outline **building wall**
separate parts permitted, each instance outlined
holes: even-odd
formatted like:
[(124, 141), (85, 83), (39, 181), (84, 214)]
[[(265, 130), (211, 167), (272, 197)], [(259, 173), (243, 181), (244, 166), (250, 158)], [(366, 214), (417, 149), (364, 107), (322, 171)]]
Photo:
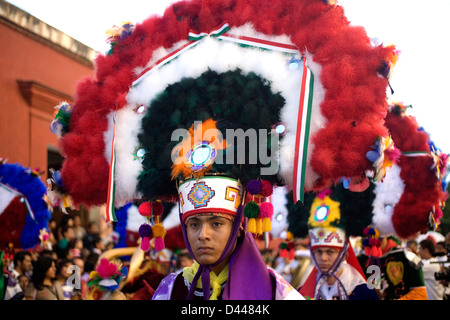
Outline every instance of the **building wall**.
[[(87, 76), (93, 76), (93, 62), (97, 52), (33, 16), (5, 1), (0, 0), (0, 158), (5, 158), (10, 163), (18, 163), (25, 167), (37, 168), (44, 172), (40, 177), (46, 183), (49, 167), (48, 151), (59, 152), (57, 137), (50, 131), (49, 126), (53, 119), (55, 108), (60, 102), (66, 101), (72, 103), (77, 83)], [(91, 220), (98, 221), (99, 217), (99, 208), (79, 208), (84, 224)]]
[[(47, 172), (47, 149), (58, 150), (57, 137), (48, 129), (53, 117), (54, 107), (63, 101), (72, 102), (77, 83), (83, 78), (93, 74), (93, 65), (91, 60), (74, 50), (69, 50), (61, 45), (70, 37), (34, 17), (6, 2), (1, 1), (0, 24), (0, 157), (7, 158), (9, 163), (19, 163), (27, 167), (38, 168)], [(78, 43), (78, 48), (81, 53), (88, 52), (94, 52), (94, 50)], [(43, 181), (47, 178), (44, 174)]]

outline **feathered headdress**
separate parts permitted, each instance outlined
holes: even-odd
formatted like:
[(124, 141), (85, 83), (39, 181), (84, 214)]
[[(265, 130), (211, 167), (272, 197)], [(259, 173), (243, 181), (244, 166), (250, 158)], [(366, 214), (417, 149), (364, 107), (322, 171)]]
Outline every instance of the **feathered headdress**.
[(39, 170), (24, 167), (19, 164), (8, 164), (5, 159), (0, 159), (0, 243), (7, 243), (12, 242), (15, 248), (29, 249), (33, 248), (40, 243), (40, 233), (42, 229), (48, 230), (48, 222), (51, 216), (49, 209), (49, 205), (46, 199), (46, 187), (39, 176), (40, 174)]
[[(279, 175), (270, 182), (280, 181), (296, 191), (296, 200), (301, 200), (304, 191), (322, 190), (343, 177), (350, 178), (357, 184), (364, 180), (366, 170), (375, 170), (365, 155), (378, 140), (389, 136), (383, 124), (383, 116), (388, 108), (385, 99), (389, 71), (395, 62), (396, 52), (393, 47), (373, 46), (363, 28), (350, 26), (344, 15), (342, 7), (323, 1), (251, 1), (235, 0), (224, 5), (222, 1), (181, 1), (170, 6), (161, 18), (154, 16), (128, 30), (125, 37), (115, 38), (113, 51), (96, 59), (96, 78), (87, 78), (78, 86), (68, 133), (61, 137), (61, 146), (65, 159), (61, 173), (64, 182), (75, 204), (102, 205), (110, 198), (113, 188), (115, 205), (119, 207), (131, 200), (147, 198), (176, 198), (176, 187), (169, 183), (171, 176), (171, 151), (179, 142), (179, 136), (170, 141), (162, 136), (180, 128), (188, 131), (196, 121), (216, 120), (216, 127), (223, 135), (225, 128), (248, 130), (279, 128), (283, 138), (279, 140)], [(218, 168), (240, 176), (244, 184), (253, 178), (244, 167)]]
[[(384, 116), (387, 111), (386, 93), (389, 73), (396, 60), (396, 48), (372, 45), (363, 28), (350, 26), (341, 7), (329, 1), (313, 0), (286, 1), (282, 0), (237, 0), (224, 2), (220, 0), (196, 0), (173, 3), (161, 17), (154, 16), (114, 36), (113, 51), (97, 57), (95, 77), (85, 79), (78, 86), (68, 132), (59, 139), (65, 159), (61, 172), (62, 179), (75, 204), (107, 205), (107, 221), (115, 221), (115, 208), (130, 202), (143, 202), (140, 212), (145, 218), (141, 235), (144, 239), (156, 236), (154, 226), (160, 225), (158, 202), (178, 201), (183, 222), (192, 212), (214, 211), (221, 205), (224, 215), (246, 218), (249, 230), (257, 234), (270, 230), (268, 222), (273, 212), (270, 202), (273, 185), (284, 185), (293, 191), (293, 201), (303, 201), (304, 192), (320, 191), (345, 178), (350, 179), (355, 187), (367, 181), (366, 171), (381, 179), (385, 171), (377, 172), (390, 165), (384, 161), (385, 151), (392, 147), (390, 143), (382, 143), (378, 149), (382, 162), (376, 166), (365, 156), (375, 143), (388, 139), (388, 131), (384, 124)], [(158, 238), (164, 238), (164, 229), (158, 228)]]
[(435, 230), (439, 224), (442, 216), (442, 209), (448, 196), (445, 185), (445, 178), (447, 174), (447, 167), (448, 155), (443, 153), (435, 146), (430, 137), (413, 116), (407, 115), (405, 106), (401, 103), (393, 103), (390, 107), (386, 119), (386, 123), (395, 144), (401, 153), (398, 163), (389, 169), (383, 182), (376, 182), (373, 217), (373, 225), (380, 231), (381, 235), (394, 235), (401, 239), (405, 239), (417, 236), (418, 233), (425, 233), (429, 230)]
[[(390, 131), (391, 137), (400, 153), (399, 161), (386, 171), (386, 175), (382, 181), (371, 181), (367, 190), (352, 191), (347, 180), (343, 180), (342, 186), (337, 189), (344, 197), (340, 197), (341, 216), (351, 214), (352, 218), (348, 221), (358, 222), (349, 235), (362, 236), (367, 239), (365, 246), (371, 248), (380, 244), (377, 239), (381, 237), (394, 236), (400, 239), (414, 238), (420, 233), (425, 233), (429, 230), (435, 230), (439, 225), (443, 207), (448, 196), (444, 182), (447, 172), (447, 162), (448, 156), (437, 149), (427, 133), (418, 124), (415, 118), (406, 114), (406, 108), (400, 103), (391, 105), (386, 120), (386, 124)], [(296, 236), (304, 236), (308, 226), (305, 221), (306, 217), (295, 213), (302, 208), (308, 208), (310, 204), (309, 198), (317, 195), (306, 195), (304, 205), (294, 205), (290, 203), (288, 207), (290, 213), (288, 217), (292, 231)]]

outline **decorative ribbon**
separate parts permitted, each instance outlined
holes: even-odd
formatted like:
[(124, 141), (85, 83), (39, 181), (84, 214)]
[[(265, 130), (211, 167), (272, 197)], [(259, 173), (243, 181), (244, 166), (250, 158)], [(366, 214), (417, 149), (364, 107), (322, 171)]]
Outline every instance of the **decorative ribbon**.
[(314, 76), (311, 71), (307, 68), (305, 59), (303, 59), (303, 70), (301, 86), (301, 92), (297, 120), (297, 125), (294, 160), (293, 185), (293, 199), (295, 204), (299, 200), (303, 203), (304, 195), (304, 185), (306, 166), (308, 145), (310, 130), (310, 125), (314, 82)]
[(10, 192), (14, 194), (18, 197), (19, 197), (22, 203), (23, 201), (32, 219), (37, 223), (35, 219), (35, 216), (30, 204), (25, 195), (21, 193), (17, 190), (7, 185), (0, 182), (0, 187), (5, 189)]
[(210, 32), (209, 33), (205, 32), (195, 33), (194, 31), (190, 30), (188, 37), (189, 40), (193, 41), (197, 41), (207, 36), (218, 37), (227, 32), (230, 28), (228, 24), (229, 23), (224, 23), (219, 27), (214, 29)]
[(112, 221), (117, 222), (117, 219), (115, 213), (115, 168), (116, 159), (115, 150), (115, 145), (116, 113), (114, 113), (113, 118), (113, 134), (111, 146), (111, 156), (109, 170), (108, 189), (107, 193), (106, 216), (106, 222)]
[(190, 30), (188, 37), (189, 42), (166, 56), (160, 59), (140, 73), (133, 82), (132, 85), (135, 86), (144, 78), (153, 71), (170, 62), (180, 56), (184, 52), (196, 46), (199, 42), (201, 40), (206, 37), (213, 37), (219, 40), (231, 41), (240, 44), (241, 46), (256, 47), (261, 49), (281, 51), (287, 53), (298, 53), (299, 51), (297, 47), (291, 44), (282, 43), (244, 36), (238, 36), (226, 33), (230, 28), (227, 22), (209, 32), (195, 32)]
[(426, 151), (403, 151), (402, 154), (403, 156), (410, 157), (426, 156), (430, 156), (430, 154)]

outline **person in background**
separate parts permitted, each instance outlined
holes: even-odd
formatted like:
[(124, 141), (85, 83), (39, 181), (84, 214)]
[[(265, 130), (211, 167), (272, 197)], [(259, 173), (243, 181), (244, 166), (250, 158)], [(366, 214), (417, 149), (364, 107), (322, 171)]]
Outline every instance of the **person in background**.
[(447, 253), (447, 247), (445, 241), (439, 241), (441, 242), (437, 242), (435, 248), (435, 255), (438, 261), (445, 261), (449, 260), (447, 258), (448, 251)]
[(5, 294), (5, 300), (22, 300), (24, 297), (24, 292), (19, 282), (19, 278), (20, 276), (30, 272), (32, 267), (32, 256), (30, 252), (26, 251), (19, 251), (14, 254), (13, 263), (14, 267), (10, 271), (10, 276), (8, 277), (8, 281)]
[(401, 242), (394, 236), (390, 236), (382, 238), (381, 247), (382, 252), (381, 261), (381, 273), (383, 278), (381, 291), (384, 300), (427, 300), (427, 293), (422, 269), (421, 267), (420, 258), (409, 249), (401, 246)]
[(57, 261), (56, 268), (56, 279), (59, 283), (61, 287), (63, 292), (64, 300), (72, 300), (72, 296), (74, 295), (74, 283), (69, 282), (69, 277), (74, 273), (72, 272), (68, 269), (74, 265), (73, 260), (69, 259), (60, 259)]
[(30, 280), (28, 276), (24, 274), (23, 274), (19, 276), (18, 280), (23, 292), (25, 292), (26, 288), (27, 288), (30, 282)]
[(75, 268), (76, 276), (79, 277), (80, 281), (80, 287), (78, 288), (74, 287), (74, 294), (72, 300), (86, 300), (88, 291), (87, 284), (87, 280), (81, 276), (85, 273), (85, 261), (80, 257), (76, 257), (72, 259), (74, 264), (77, 268)]
[(61, 258), (66, 258), (69, 250), (69, 244), (75, 237), (74, 231), (72, 226), (68, 225), (66, 225), (62, 227), (61, 234), (61, 238), (58, 242), (55, 250), (58, 256), (58, 258), (63, 259)]
[(64, 300), (63, 290), (59, 282), (55, 279), (56, 275), (56, 265), (55, 260), (50, 257), (46, 256), (39, 256), (37, 260), (33, 264), (33, 272), (30, 283), (25, 292), (25, 300)]
[(86, 229), (85, 229), (81, 223), (81, 218), (79, 214), (75, 214), (73, 218), (73, 226), (75, 237), (75, 238), (79, 239), (83, 239), (83, 238), (87, 233)]
[(181, 270), (185, 267), (191, 267), (194, 261), (188, 251), (182, 251), (177, 255), (176, 260), (176, 271)]
[(86, 235), (82, 238), (83, 240), (83, 247), (90, 251), (94, 248), (94, 244), (93, 240), (95, 236), (100, 234), (100, 229), (98, 223), (94, 221), (90, 221), (87, 226)]
[(10, 274), (8, 270), (9, 264), (10, 264), (13, 257), (13, 254), (9, 254), (6, 250), (4, 251), (0, 251), (0, 300), (4, 300), (7, 283), (8, 282), (8, 278)]
[(413, 240), (408, 240), (406, 244), (407, 248), (409, 248), (413, 253), (418, 254), (418, 244), (416, 240), (412, 239)]
[(345, 212), (340, 212), (343, 205), (342, 200), (329, 189), (314, 196), (312, 203), (309, 208), (309, 218), (307, 224), (310, 242), (309, 248), (311, 261), (315, 265), (304, 283), (298, 291), (308, 299), (321, 300), (380, 300), (377, 291), (369, 285), (362, 269), (351, 246), (349, 231), (342, 222)]
[(96, 253), (100, 255), (104, 252), (105, 248), (105, 244), (102, 238), (98, 234), (94, 234), (92, 238), (92, 242), (91, 251)]
[(68, 245), (66, 258), (69, 259), (73, 259), (81, 256), (83, 249), (83, 242), (81, 238), (74, 238), (69, 241)]
[(435, 273), (443, 271), (435, 256), (435, 246), (434, 242), (430, 239), (425, 239), (420, 242), (418, 252), (421, 259), (422, 264), (422, 268), (427, 294), (428, 300), (443, 300), (444, 294), (444, 288), (440, 281), (435, 280)]

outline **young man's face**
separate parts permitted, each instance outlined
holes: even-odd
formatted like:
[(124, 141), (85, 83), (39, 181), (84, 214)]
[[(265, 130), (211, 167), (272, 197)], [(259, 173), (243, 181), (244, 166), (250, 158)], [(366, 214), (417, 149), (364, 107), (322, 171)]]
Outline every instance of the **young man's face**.
[(232, 229), (233, 222), (229, 219), (213, 215), (192, 216), (186, 220), (186, 227), (188, 240), (194, 255), (199, 264), (208, 265), (214, 264), (220, 257), (226, 245)]
[(327, 272), (333, 264), (337, 258), (338, 256), (339, 250), (335, 248), (327, 247), (318, 247), (313, 250), (314, 255), (319, 268), (323, 272)]

